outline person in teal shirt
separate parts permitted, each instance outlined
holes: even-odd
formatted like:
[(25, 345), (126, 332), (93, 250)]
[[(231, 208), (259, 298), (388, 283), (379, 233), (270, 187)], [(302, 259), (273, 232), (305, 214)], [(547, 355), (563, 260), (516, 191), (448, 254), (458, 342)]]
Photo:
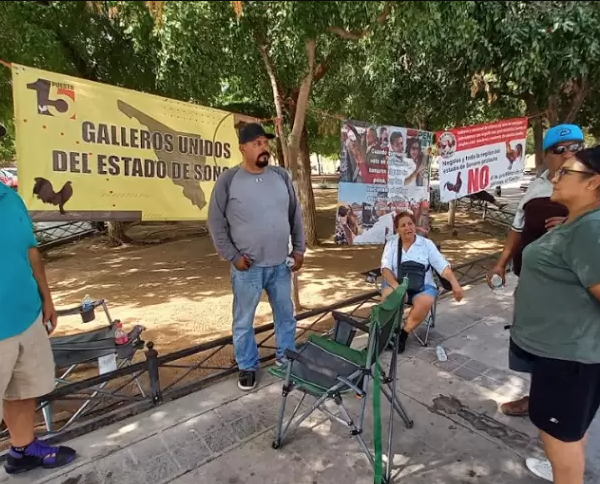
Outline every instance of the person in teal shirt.
[(0, 183), (0, 254), (2, 267), (0, 271), (0, 369), (0, 389), (3, 399), (3, 404), (0, 410), (0, 421), (4, 420), (10, 433), (11, 445), (5, 461), (5, 471), (10, 474), (19, 474), (38, 467), (53, 468), (65, 465), (73, 461), (76, 455), (75, 450), (64, 446), (52, 447), (34, 438), (34, 424), (37, 399), (54, 389), (55, 366), (48, 334), (56, 328), (57, 316), (46, 279), (43, 261), (38, 250), (32, 222), (22, 200), (15, 190)]

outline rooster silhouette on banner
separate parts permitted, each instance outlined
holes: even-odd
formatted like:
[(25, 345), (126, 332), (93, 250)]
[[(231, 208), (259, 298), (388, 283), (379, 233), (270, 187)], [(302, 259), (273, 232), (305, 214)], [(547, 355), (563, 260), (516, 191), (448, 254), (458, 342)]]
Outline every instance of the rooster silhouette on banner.
[(73, 194), (72, 181), (67, 181), (59, 191), (55, 192), (52, 184), (49, 180), (39, 177), (35, 177), (35, 184), (33, 190), (33, 194), (44, 203), (54, 205), (58, 205), (60, 213), (64, 215), (65, 214), (64, 205), (69, 201)]
[(446, 182), (444, 185), (444, 188), (449, 191), (454, 192), (458, 194), (459, 193), (462, 186), (461, 172), (458, 172), (457, 175), (456, 181), (454, 184), (450, 182)]

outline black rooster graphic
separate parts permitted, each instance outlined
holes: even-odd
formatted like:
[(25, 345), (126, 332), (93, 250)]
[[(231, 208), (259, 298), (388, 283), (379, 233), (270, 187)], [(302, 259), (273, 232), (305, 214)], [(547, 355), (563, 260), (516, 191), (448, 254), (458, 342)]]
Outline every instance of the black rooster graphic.
[(47, 204), (58, 205), (60, 213), (64, 215), (65, 214), (64, 205), (69, 201), (73, 194), (72, 181), (67, 181), (59, 191), (55, 192), (51, 182), (44, 178), (36, 177), (33, 192), (42, 202)]
[(444, 185), (444, 188), (449, 191), (456, 192), (454, 193), (459, 193), (462, 186), (461, 172), (458, 172), (456, 181), (454, 184), (450, 182), (446, 182)]

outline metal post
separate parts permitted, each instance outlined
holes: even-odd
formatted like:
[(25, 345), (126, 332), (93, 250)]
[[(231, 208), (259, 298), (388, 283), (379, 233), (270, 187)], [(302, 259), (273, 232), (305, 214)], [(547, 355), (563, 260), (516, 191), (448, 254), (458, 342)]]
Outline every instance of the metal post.
[(150, 341), (146, 344), (147, 348), (145, 352), (146, 358), (148, 365), (148, 372), (150, 384), (150, 395), (154, 404), (158, 404), (162, 403), (163, 399), (160, 385), (158, 353), (154, 348), (154, 343)]

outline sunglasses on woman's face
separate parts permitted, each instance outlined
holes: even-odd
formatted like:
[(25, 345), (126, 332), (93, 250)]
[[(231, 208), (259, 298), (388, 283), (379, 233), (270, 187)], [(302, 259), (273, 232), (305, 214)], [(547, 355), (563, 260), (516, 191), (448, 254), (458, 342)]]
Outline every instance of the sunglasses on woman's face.
[(571, 152), (572, 153), (574, 153), (578, 151), (583, 148), (583, 144), (581, 143), (571, 143), (573, 144), (566, 145), (562, 145), (556, 146), (550, 149), (550, 150), (553, 154), (558, 155), (564, 154), (567, 150)]

